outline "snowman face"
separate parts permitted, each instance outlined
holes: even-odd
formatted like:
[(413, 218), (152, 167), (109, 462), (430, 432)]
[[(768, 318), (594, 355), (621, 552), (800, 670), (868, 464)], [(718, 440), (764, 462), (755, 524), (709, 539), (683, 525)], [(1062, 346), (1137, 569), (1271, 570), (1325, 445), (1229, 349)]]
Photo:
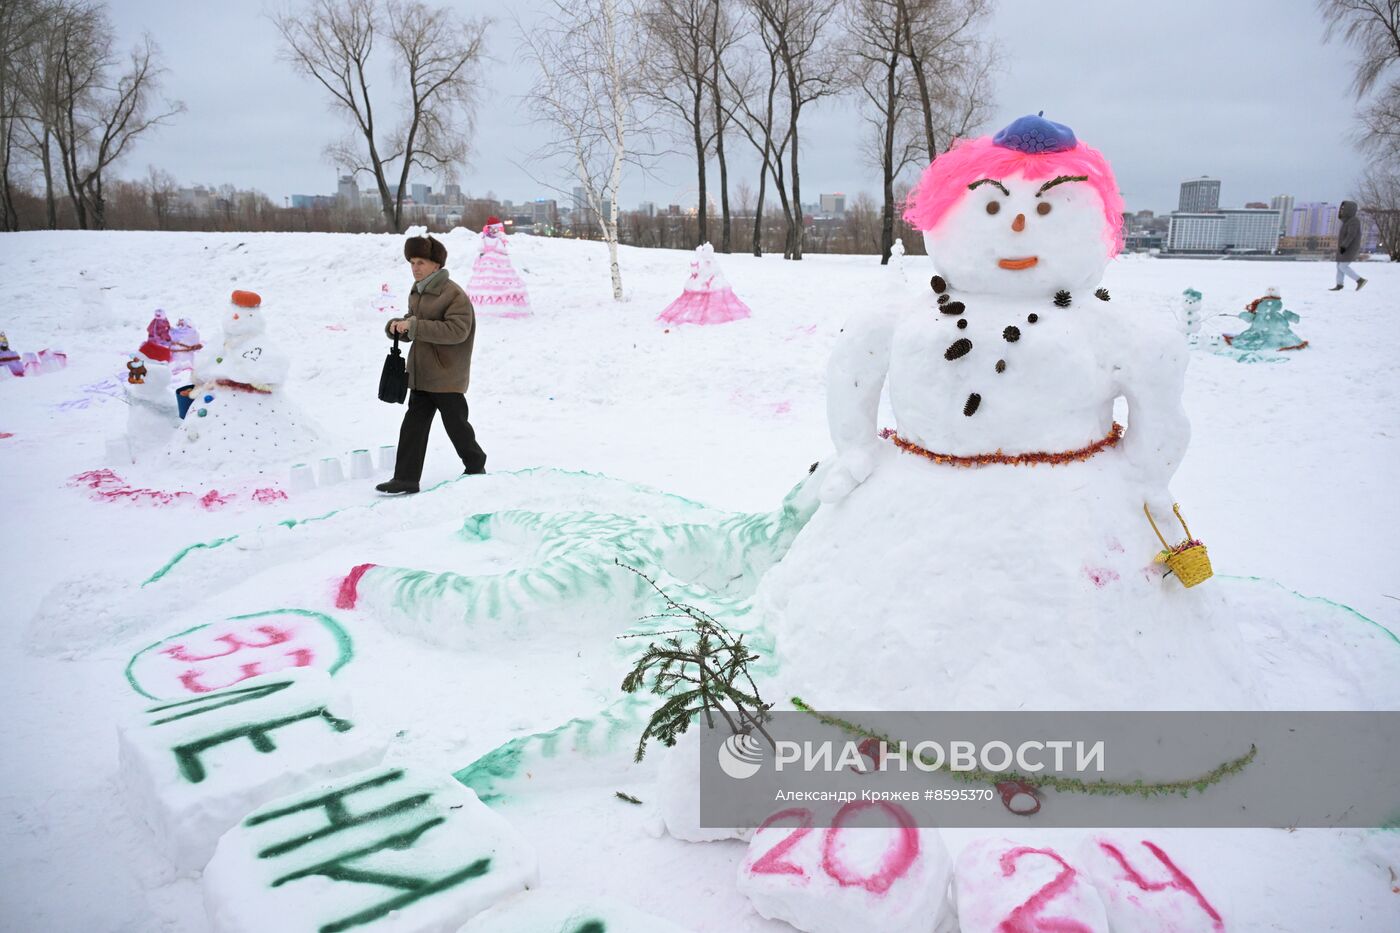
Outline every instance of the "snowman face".
[(957, 290), (1019, 296), (1044, 296), (1064, 288), (1072, 292), (1092, 288), (1100, 281), (1109, 258), (1104, 239), (1104, 205), (1092, 185), (1063, 177), (1028, 182), (1019, 172), (1001, 179), (979, 179), (933, 230), (924, 232), (927, 250), (940, 274)]
[(223, 324), (224, 334), (229, 337), (255, 335), (263, 332), (264, 322), (260, 308), (249, 308), (234, 306), (227, 311)]

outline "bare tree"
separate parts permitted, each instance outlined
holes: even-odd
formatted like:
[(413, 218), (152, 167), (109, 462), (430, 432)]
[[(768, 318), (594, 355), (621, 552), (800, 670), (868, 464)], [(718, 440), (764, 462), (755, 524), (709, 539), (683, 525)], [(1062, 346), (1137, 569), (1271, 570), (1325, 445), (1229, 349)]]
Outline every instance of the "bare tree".
[(1326, 22), (1325, 41), (1339, 36), (1359, 53), (1351, 87), (1358, 101), (1371, 97), (1361, 108), (1361, 143), (1388, 166), (1400, 165), (1400, 77), (1395, 66), (1400, 62), (1400, 0), (1318, 0), (1318, 8)]
[(989, 76), (996, 60), (995, 46), (980, 38), (980, 27), (990, 16), (993, 0), (895, 0), (903, 27), (903, 49), (917, 92), (924, 159), (930, 163), (937, 157), (941, 138), (944, 150), (956, 138), (967, 134), (990, 116)]
[[(286, 11), (271, 16), (285, 44), (284, 55), (300, 72), (318, 82), (330, 95), (332, 107), (350, 121), (349, 136), (326, 150), (332, 160), (372, 179), (387, 226), (398, 233), (406, 227), (403, 205), (412, 171), (417, 168), (455, 179), (457, 165), (466, 160), (488, 21), (462, 18), (448, 8), (433, 8), (418, 0), (314, 0), (309, 11), (299, 14)], [(372, 60), (376, 40), (382, 37), (388, 42), (399, 93), (397, 102), (371, 96), (371, 78), (377, 59)]]
[(19, 134), (25, 122), (26, 96), (24, 92), (25, 71), (24, 61), (35, 44), (43, 23), (37, 5), (26, 0), (0, 0), (0, 230), (17, 230), (19, 221), (14, 203), (15, 193), (12, 183), (12, 173), (20, 143)]
[(799, 124), (802, 108), (842, 89), (838, 78), (841, 69), (839, 57), (833, 53), (829, 25), (837, 6), (837, 0), (746, 0), (763, 29), (771, 33), (785, 92), (790, 178), (790, 189), (786, 199), (789, 203), (789, 234), (784, 256), (797, 261), (802, 258), (805, 225), (800, 192), (800, 171)]
[(761, 256), (763, 251), (764, 209), (768, 178), (773, 177), (790, 231), (792, 219), (783, 178), (782, 160), (790, 136), (788, 120), (781, 118), (779, 110), (782, 75), (776, 51), (777, 40), (762, 19), (753, 16), (757, 41), (740, 45), (722, 69), (728, 94), (725, 100), (727, 114), (758, 153), (760, 160), (759, 187), (753, 216), (752, 249), (753, 256)]
[(1393, 262), (1400, 262), (1400, 168), (1392, 164), (1374, 166), (1364, 175), (1359, 185), (1358, 198), (1362, 211), (1376, 224), (1381, 246)]
[(730, 120), (730, 113), (725, 104), (726, 83), (722, 79), (723, 61), (737, 43), (739, 36), (738, 19), (732, 13), (731, 0), (709, 0), (711, 8), (710, 28), (708, 32), (710, 64), (709, 86), (711, 97), (711, 112), (713, 116), (715, 148), (720, 177), (720, 197), (722, 230), (720, 252), (729, 253), (732, 247), (731, 213), (729, 200), (728, 167), (725, 146), (726, 131)]
[(179, 101), (164, 101), (154, 113), (152, 108), (163, 70), (157, 62), (158, 50), (148, 34), (129, 53), (126, 65), (115, 78), (111, 77), (119, 65), (112, 51), (112, 29), (104, 9), (90, 4), (59, 4), (55, 8), (53, 63), (57, 73), (51, 85), (52, 111), (40, 119), (53, 119), (52, 136), (60, 158), (65, 184), (81, 229), (106, 227), (104, 187), (105, 174), (143, 134), (186, 109)]
[(144, 183), (144, 195), (148, 199), (153, 221), (157, 230), (164, 229), (174, 209), (179, 185), (175, 177), (167, 171), (150, 164), (147, 171), (147, 177)]
[(652, 0), (644, 5), (643, 22), (649, 38), (650, 54), (643, 63), (647, 75), (641, 87), (674, 120), (680, 135), (692, 149), (697, 175), (698, 213), (698, 245), (709, 240), (708, 220), (707, 157), (716, 135), (709, 110), (711, 103), (710, 79), (715, 64), (711, 57), (711, 7), (719, 8), (716, 0)]
[(906, 30), (902, 0), (851, 0), (846, 9), (845, 25), (849, 46), (847, 58), (851, 84), (862, 98), (862, 114), (870, 129), (866, 153), (867, 159), (881, 170), (883, 206), (879, 247), (882, 265), (888, 263), (894, 239), (895, 215), (894, 185), (896, 177), (917, 159), (919, 134), (908, 133), (910, 92), (909, 69), (903, 66), (903, 41)]
[(645, 155), (636, 146), (645, 141), (649, 115), (645, 110), (644, 73), (639, 64), (648, 54), (636, 9), (617, 0), (552, 0), (548, 14), (528, 31), (521, 27), (523, 51), (538, 73), (527, 99), (539, 122), (551, 130), (552, 140), (539, 154), (541, 158), (566, 160), (585, 196), (609, 250), (609, 266), (614, 300), (623, 301), (623, 286), (618, 256), (618, 217), (623, 168), (629, 162), (643, 162)]

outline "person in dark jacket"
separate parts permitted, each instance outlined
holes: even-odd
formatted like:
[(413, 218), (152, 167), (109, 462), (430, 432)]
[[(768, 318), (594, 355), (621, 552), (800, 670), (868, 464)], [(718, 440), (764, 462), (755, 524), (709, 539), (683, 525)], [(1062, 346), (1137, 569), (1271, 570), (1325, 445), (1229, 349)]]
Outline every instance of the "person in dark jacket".
[(475, 333), (474, 310), (464, 290), (448, 277), (446, 247), (431, 236), (408, 237), (404, 247), (405, 259), (410, 263), (415, 281), (408, 300), (409, 314), (386, 323), (385, 334), (412, 343), (406, 362), (410, 392), (399, 439), (393, 480), (375, 486), (378, 491), (393, 494), (418, 492), (434, 414), (439, 414), (467, 474), (485, 473), (486, 456), (477, 441), (464, 395), (468, 388)]
[(1341, 290), (1344, 285), (1344, 276), (1348, 276), (1356, 281), (1356, 289), (1360, 290), (1368, 280), (1358, 275), (1349, 264), (1359, 258), (1362, 242), (1362, 230), (1360, 221), (1357, 215), (1357, 205), (1353, 200), (1342, 201), (1337, 214), (1341, 224), (1338, 236), (1336, 283), (1330, 290), (1334, 291)]

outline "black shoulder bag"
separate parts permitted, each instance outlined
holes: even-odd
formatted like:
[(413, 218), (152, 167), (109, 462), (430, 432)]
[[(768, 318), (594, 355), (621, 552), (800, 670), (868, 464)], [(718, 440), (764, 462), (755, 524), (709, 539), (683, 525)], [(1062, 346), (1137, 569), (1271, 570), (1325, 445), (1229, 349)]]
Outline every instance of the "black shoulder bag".
[(393, 404), (404, 403), (408, 392), (408, 377), (405, 359), (398, 348), (399, 338), (394, 335), (392, 347), (384, 362), (379, 385), (378, 398), (382, 401)]

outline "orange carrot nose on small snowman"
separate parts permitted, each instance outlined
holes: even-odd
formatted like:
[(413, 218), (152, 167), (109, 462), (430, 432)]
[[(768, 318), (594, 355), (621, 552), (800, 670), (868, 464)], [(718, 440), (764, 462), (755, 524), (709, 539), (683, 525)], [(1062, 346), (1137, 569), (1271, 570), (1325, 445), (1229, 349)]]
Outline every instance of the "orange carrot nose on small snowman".
[(1025, 227), (1025, 215), (1022, 213), (1018, 213), (1015, 218), (1010, 228), (1015, 232), (1022, 232)]

